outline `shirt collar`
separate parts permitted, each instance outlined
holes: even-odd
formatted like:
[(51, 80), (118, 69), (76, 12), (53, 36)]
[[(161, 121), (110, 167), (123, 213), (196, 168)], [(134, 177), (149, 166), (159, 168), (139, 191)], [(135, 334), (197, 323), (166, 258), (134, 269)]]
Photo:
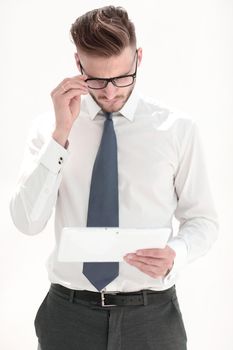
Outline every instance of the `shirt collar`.
[(134, 88), (128, 100), (119, 112), (125, 117), (131, 121), (133, 121), (135, 116), (135, 114), (139, 100), (139, 96), (136, 89)]
[[(128, 100), (119, 112), (115, 114), (120, 114), (128, 119), (128, 120), (133, 121), (134, 119), (135, 114), (137, 106), (139, 100), (139, 96), (137, 92), (134, 88)], [(89, 93), (88, 95), (84, 97), (85, 105), (86, 105), (86, 109), (91, 120), (94, 120), (97, 115), (101, 113), (101, 108), (95, 101)]]
[(86, 108), (88, 114), (91, 120), (92, 120), (98, 115), (101, 110), (101, 108), (95, 101), (89, 93), (88, 95), (84, 97), (84, 101)]

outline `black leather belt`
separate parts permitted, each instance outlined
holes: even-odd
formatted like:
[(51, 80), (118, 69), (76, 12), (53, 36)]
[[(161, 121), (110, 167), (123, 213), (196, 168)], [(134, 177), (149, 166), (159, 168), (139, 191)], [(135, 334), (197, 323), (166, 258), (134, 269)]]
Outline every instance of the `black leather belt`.
[(75, 290), (67, 288), (59, 284), (51, 284), (50, 292), (54, 293), (72, 302), (78, 302), (78, 300), (86, 301), (93, 305), (105, 307), (114, 306), (144, 305), (152, 304), (158, 303), (158, 304), (170, 301), (176, 292), (174, 286), (168, 289), (160, 291), (144, 290), (133, 292), (104, 292), (106, 291), (98, 292), (94, 292), (86, 290)]

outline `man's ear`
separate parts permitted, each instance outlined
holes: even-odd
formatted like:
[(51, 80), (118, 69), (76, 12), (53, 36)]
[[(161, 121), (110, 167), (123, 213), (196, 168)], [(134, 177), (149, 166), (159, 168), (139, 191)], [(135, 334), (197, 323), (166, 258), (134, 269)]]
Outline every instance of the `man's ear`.
[(140, 66), (142, 59), (142, 48), (140, 48), (142, 47), (138, 48), (138, 66)]
[(76, 65), (79, 71), (81, 72), (80, 61), (79, 56), (77, 52), (75, 52), (74, 55), (76, 63)]

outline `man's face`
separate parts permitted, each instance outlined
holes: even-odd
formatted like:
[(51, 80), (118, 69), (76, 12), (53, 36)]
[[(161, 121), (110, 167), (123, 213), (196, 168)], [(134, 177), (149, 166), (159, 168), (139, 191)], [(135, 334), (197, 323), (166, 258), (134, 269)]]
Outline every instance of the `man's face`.
[[(132, 74), (136, 71), (136, 63), (138, 67), (142, 57), (142, 50), (139, 48), (136, 55), (136, 50), (130, 47), (128, 47), (123, 50), (121, 54), (117, 56), (113, 56), (109, 58), (105, 58), (96, 56), (89, 56), (85, 53), (79, 51), (79, 54), (75, 53), (76, 62), (79, 69), (81, 64), (83, 72), (88, 78), (109, 78)], [(124, 105), (130, 96), (135, 84), (135, 80), (132, 85), (125, 87), (117, 87), (110, 82), (109, 82), (105, 88), (97, 90), (89, 88), (89, 92), (98, 105), (105, 111), (110, 112), (115, 112), (120, 110)]]

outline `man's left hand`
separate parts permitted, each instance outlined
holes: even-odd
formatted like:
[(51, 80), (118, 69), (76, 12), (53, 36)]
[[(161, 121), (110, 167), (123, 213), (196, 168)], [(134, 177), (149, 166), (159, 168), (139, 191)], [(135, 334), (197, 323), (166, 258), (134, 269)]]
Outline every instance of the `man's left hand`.
[(141, 249), (136, 251), (136, 253), (131, 253), (124, 256), (124, 260), (131, 265), (135, 266), (137, 268), (141, 271), (147, 274), (153, 278), (163, 277), (167, 275), (171, 269), (173, 265), (176, 254), (175, 251), (168, 246), (163, 249), (156, 248), (148, 249)]

